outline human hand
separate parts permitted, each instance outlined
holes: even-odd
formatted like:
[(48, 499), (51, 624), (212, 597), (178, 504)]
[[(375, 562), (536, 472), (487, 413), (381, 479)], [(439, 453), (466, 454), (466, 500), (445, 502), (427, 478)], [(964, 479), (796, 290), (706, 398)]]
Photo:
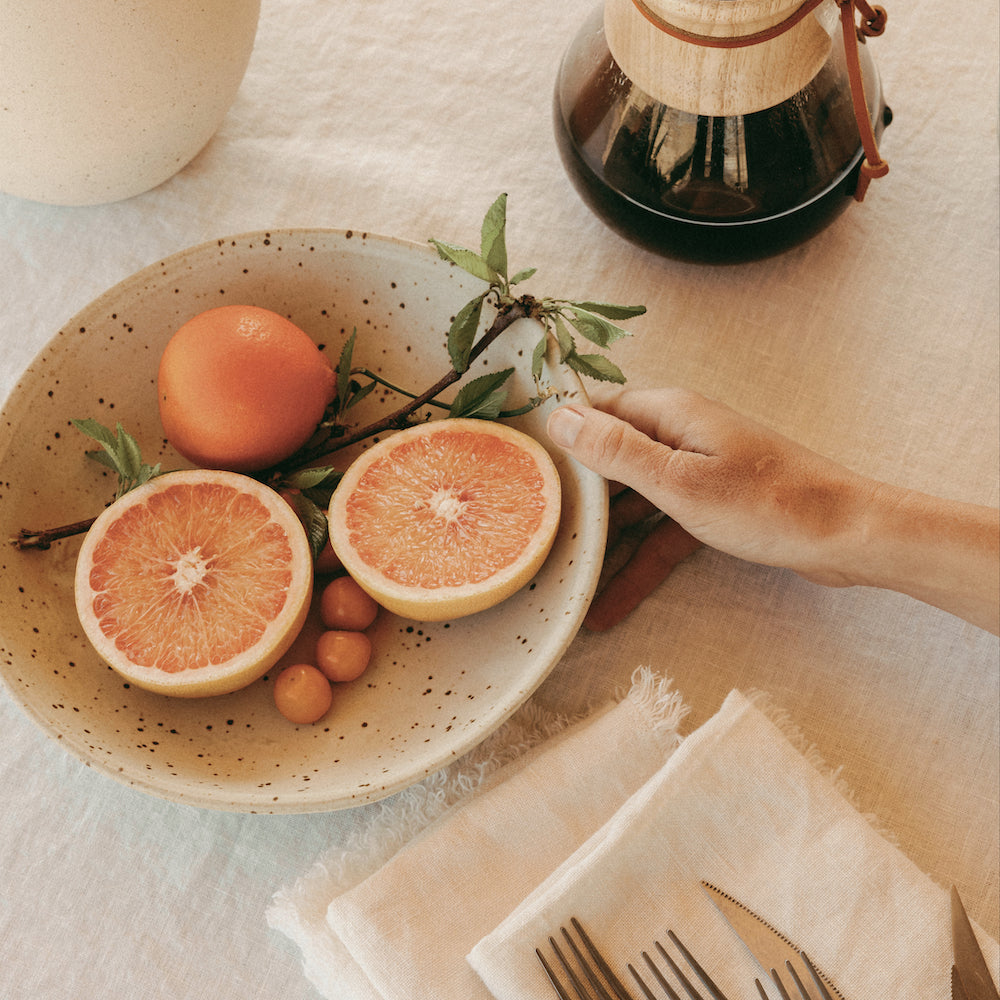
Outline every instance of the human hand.
[(829, 584), (845, 583), (828, 565), (827, 546), (863, 502), (868, 481), (728, 408), (696, 393), (679, 389), (625, 390), (597, 409), (570, 405), (554, 411), (549, 421), (550, 436), (582, 463), (615, 483), (610, 532), (611, 543), (659, 509), (669, 516), (658, 521), (621, 570), (594, 601), (587, 622), (588, 628), (605, 629), (624, 617), (684, 559), (703, 543), (752, 561), (792, 568), (812, 579)]
[(656, 508), (666, 514), (626, 566), (594, 602), (587, 624), (605, 629), (633, 609), (700, 542), (746, 560), (788, 568), (813, 581), (832, 586), (867, 585), (899, 590), (996, 632), (999, 598), (996, 568), (1000, 543), (997, 510), (930, 496), (863, 477), (715, 401), (685, 389), (625, 390), (595, 408), (568, 404), (552, 412), (547, 425), (552, 440), (587, 467), (636, 493), (616, 497), (613, 527), (630, 524)]
[(752, 561), (789, 567), (808, 574), (824, 574), (825, 552), (821, 544), (841, 527), (863, 497), (867, 480), (721, 404), (685, 389), (625, 390), (598, 409), (571, 405), (554, 411), (547, 426), (551, 437), (582, 463), (612, 481), (631, 488), (705, 544)]

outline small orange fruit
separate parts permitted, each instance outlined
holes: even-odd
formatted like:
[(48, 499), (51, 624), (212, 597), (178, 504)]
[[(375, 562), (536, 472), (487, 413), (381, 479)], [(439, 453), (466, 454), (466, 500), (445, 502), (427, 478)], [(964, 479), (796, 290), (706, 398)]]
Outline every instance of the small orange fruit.
[(336, 378), (329, 361), (305, 332), (282, 316), (264, 308), (234, 304), (207, 310), (190, 319), (173, 334), (161, 357), (158, 375), (159, 410), (164, 433), (173, 447), (192, 463), (201, 467), (245, 472), (265, 469), (288, 457), (309, 440), (336, 392)]
[(332, 630), (322, 633), (317, 642), (316, 653), (317, 666), (331, 682), (347, 682), (357, 679), (366, 669), (371, 659), (372, 647), (370, 639), (363, 631)]
[(368, 628), (375, 620), (378, 610), (378, 603), (349, 576), (339, 576), (325, 586), (320, 597), (321, 616), (324, 624), (330, 629), (360, 631)]
[(278, 660), (299, 633), (308, 612), (313, 578), (311, 554), (305, 532), (294, 512), (273, 490), (243, 475), (223, 471), (193, 470), (164, 474), (126, 494), (101, 513), (83, 541), (76, 568), (75, 595), (78, 615), (87, 637), (103, 659), (129, 681), (153, 692), (188, 697), (228, 693), (250, 684)]
[(276, 706), (281, 714), (290, 721), (297, 724), (311, 724), (322, 718), (329, 710), (332, 704), (332, 689), (329, 681), (319, 669), (309, 664), (298, 664), (287, 667), (279, 674), (274, 683), (273, 695)]
[(550, 551), (559, 523), (561, 495), (559, 475), (546, 449), (532, 438), (502, 423), (463, 418), (432, 421), (398, 432), (366, 450), (350, 466), (335, 490), (328, 513), (331, 544), (354, 580), (382, 606), (403, 617), (431, 622), (460, 617), (489, 608), (517, 591), (538, 571)]

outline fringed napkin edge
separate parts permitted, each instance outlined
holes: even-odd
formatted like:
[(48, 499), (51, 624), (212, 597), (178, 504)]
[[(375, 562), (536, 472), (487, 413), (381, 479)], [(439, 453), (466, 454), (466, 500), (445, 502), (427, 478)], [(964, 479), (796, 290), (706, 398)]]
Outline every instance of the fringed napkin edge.
[(323, 939), (327, 937), (326, 910), (333, 897), (357, 885), (454, 808), (505, 775), (504, 768), (524, 760), (530, 752), (628, 698), (651, 722), (653, 731), (662, 742), (667, 756), (683, 741), (678, 729), (689, 710), (669, 678), (643, 665), (633, 672), (628, 689), (621, 688), (607, 705), (589, 708), (572, 717), (550, 712), (531, 699), (489, 737), (458, 760), (378, 804), (372, 815), (338, 843), (331, 846), (299, 880), (277, 891), (265, 913), (268, 926), (290, 938), (302, 952), (307, 977), (316, 981), (309, 969), (323, 964)]

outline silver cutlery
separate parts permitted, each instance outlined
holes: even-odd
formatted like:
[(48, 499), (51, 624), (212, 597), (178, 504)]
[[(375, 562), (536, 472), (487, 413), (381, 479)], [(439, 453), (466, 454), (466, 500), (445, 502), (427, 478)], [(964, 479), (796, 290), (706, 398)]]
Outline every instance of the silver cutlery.
[[(710, 883), (702, 882), (703, 888), (758, 963), (770, 974), (769, 988), (776, 988), (781, 1000), (844, 1000), (843, 996), (824, 972), (784, 935), (743, 904)], [(549, 942), (559, 973), (539, 948), (535, 952), (560, 1000), (637, 1000), (635, 996), (620, 980), (575, 916), (569, 920), (577, 939), (564, 927), (560, 928), (563, 946), (552, 936)], [(653, 942), (657, 959), (644, 950), (641, 955), (646, 967), (643, 977), (632, 963), (626, 966), (645, 1000), (661, 1000), (648, 982), (660, 987), (666, 1000), (728, 1000), (676, 934), (671, 930), (666, 934), (685, 966), (675, 959), (659, 941)], [(1000, 1000), (997, 989), (956, 888), (951, 891), (952, 930), (954, 961), (951, 972), (952, 1000)], [(759, 978), (754, 983), (762, 1000), (774, 1000)]]
[(969, 919), (956, 889), (952, 886), (951, 897), (952, 931), (954, 958), (952, 969), (952, 1000), (1000, 1000), (1000, 996), (990, 974)]
[[(558, 973), (540, 948), (535, 951), (559, 1000), (636, 1000), (635, 996), (619, 979), (575, 916), (569, 922), (577, 936), (577, 942), (566, 927), (560, 927), (564, 947), (553, 937), (549, 937), (549, 945), (560, 969)], [(642, 954), (648, 973), (663, 990), (668, 1000), (728, 1000), (674, 933), (670, 930), (667, 935), (689, 968), (686, 973), (659, 942), (654, 943), (655, 950), (674, 978), (674, 986), (647, 951)], [(626, 966), (647, 1000), (658, 1000), (656, 995), (632, 964)], [(708, 994), (704, 996), (690, 978), (694, 974)]]
[[(747, 907), (710, 883), (702, 882), (702, 886), (755, 959), (770, 975), (769, 987), (777, 990), (781, 1000), (844, 1000), (843, 996), (802, 950)], [(558, 971), (539, 948), (536, 954), (559, 1000), (637, 1000), (615, 973), (575, 916), (569, 923), (576, 935), (575, 940), (566, 927), (560, 927), (562, 943), (550, 936), (549, 943)], [(685, 964), (684, 969), (659, 941), (653, 942), (657, 960), (645, 950), (641, 955), (646, 967), (642, 976), (631, 963), (626, 967), (646, 1000), (659, 1000), (649, 982), (659, 986), (667, 1000), (728, 1000), (723, 993), (675, 933), (668, 929), (667, 936)], [(762, 1000), (774, 1000), (759, 978), (754, 983)], [(978, 994), (956, 995), (952, 1000), (981, 1000)], [(995, 1000), (993, 995), (983, 1000)]]
[[(575, 916), (569, 920), (577, 939), (564, 927), (559, 928), (563, 944), (550, 936), (549, 944), (559, 972), (538, 948), (536, 954), (559, 1000), (636, 1000), (635, 996), (621, 981)], [(725, 995), (675, 933), (669, 930), (666, 935), (683, 960), (683, 967), (659, 941), (653, 942), (658, 961), (645, 951), (640, 954), (646, 966), (643, 976), (631, 963), (626, 966), (646, 1000), (726, 1000)], [(809, 987), (793, 965), (786, 966), (799, 995), (792, 997), (786, 989), (778, 973), (772, 969), (772, 981), (782, 1000), (815, 1000)], [(817, 989), (819, 1000), (833, 1000), (812, 963), (803, 955), (803, 959)], [(755, 984), (763, 1000), (772, 1000), (758, 979)], [(653, 991), (656, 985), (663, 991), (662, 996)], [(669, 977), (663, 970), (664, 965), (669, 971)]]
[[(746, 946), (759, 965), (767, 971), (782, 1000), (813, 1000), (809, 988), (817, 989), (820, 1000), (844, 1000), (843, 996), (826, 975), (797, 947), (785, 936), (744, 905), (715, 886), (703, 881), (702, 885), (724, 917)], [(755, 984), (763, 1000), (771, 1000), (760, 980), (756, 980)], [(790, 981), (798, 992), (798, 997), (789, 993), (785, 985)], [(807, 985), (810, 979), (813, 987)]]

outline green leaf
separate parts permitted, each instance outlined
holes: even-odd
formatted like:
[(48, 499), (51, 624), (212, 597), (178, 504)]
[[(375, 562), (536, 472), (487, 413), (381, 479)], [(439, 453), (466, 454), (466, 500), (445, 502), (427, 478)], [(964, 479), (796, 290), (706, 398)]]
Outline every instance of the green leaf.
[(108, 468), (117, 474), (119, 473), (119, 464), (116, 458), (111, 454), (103, 450), (90, 450), (85, 452), (87, 457)]
[(341, 351), (336, 369), (338, 409), (341, 413), (349, 406), (350, 386), (350, 375), (352, 364), (353, 351), (356, 338), (356, 327), (345, 343)]
[(350, 384), (350, 389), (347, 401), (343, 408), (346, 411), (361, 401), (376, 388), (376, 382), (372, 381), (362, 385), (356, 381), (352, 380)]
[(143, 463), (139, 446), (133, 437), (125, 431), (121, 423), (117, 423), (115, 432), (92, 419), (70, 421), (82, 433), (101, 444), (102, 450), (87, 451), (86, 455), (118, 475), (117, 499), (133, 488), (148, 481), (160, 473), (160, 465), (152, 466)]
[(487, 373), (472, 380), (463, 387), (456, 396), (449, 411), (449, 417), (473, 417), (483, 419), (496, 419), (502, 408), (508, 393), (501, 388), (515, 370), (511, 367), (497, 372)]
[(576, 352), (575, 342), (564, 321), (561, 316), (557, 313), (554, 318), (554, 323), (556, 336), (560, 352), (560, 362), (565, 363), (567, 358)]
[(462, 374), (468, 369), (469, 357), (479, 326), (483, 303), (487, 293), (485, 292), (464, 305), (454, 319), (449, 330), (448, 339), (448, 349), (454, 370)]
[(299, 470), (287, 477), (285, 481), (288, 486), (294, 489), (307, 490), (329, 482), (335, 485), (338, 480), (342, 477), (342, 473), (336, 468), (329, 466), (323, 467), (311, 467)]
[(96, 420), (90, 418), (82, 420), (72, 420), (71, 423), (79, 430), (87, 436), (101, 443), (107, 452), (112, 455), (116, 454), (118, 443), (114, 433)]
[(323, 550), (329, 537), (329, 525), (325, 511), (309, 497), (300, 493), (292, 496), (291, 501), (305, 529), (314, 562)]
[(508, 394), (503, 390), (498, 390), (482, 396), (471, 406), (458, 413), (449, 413), (450, 418), (459, 416), (474, 419), (495, 420), (501, 415)]
[(134, 485), (141, 485), (161, 474), (161, 464), (157, 463), (156, 465), (151, 467), (145, 464), (141, 468)]
[(533, 276), (537, 272), (537, 268), (531, 267), (522, 270), (516, 273), (510, 280), (510, 285), (514, 285)]
[(469, 249), (445, 242), (433, 239), (429, 240), (435, 247), (442, 258), (453, 263), (474, 276), (490, 283), (499, 283), (500, 279), (497, 274), (482, 257)]
[(602, 355), (591, 354), (585, 355), (574, 354), (566, 359), (566, 364), (571, 368), (581, 374), (599, 381), (604, 381), (622, 384), (627, 380), (619, 368)]
[(627, 331), (596, 314), (571, 303), (566, 306), (572, 314), (569, 321), (584, 337), (601, 347), (607, 347), (612, 343), (628, 335)]
[(507, 194), (503, 193), (498, 197), (487, 212), (482, 224), (481, 235), (481, 258), (491, 270), (506, 279), (508, 263), (505, 235)]
[(116, 426), (118, 440), (120, 444), (120, 454), (123, 468), (128, 479), (135, 480), (141, 475), (143, 466), (140, 448), (134, 438), (125, 432), (123, 426), (119, 422)]
[(646, 307), (642, 305), (629, 306), (592, 301), (571, 302), (570, 304), (591, 313), (595, 313), (606, 318), (622, 320), (642, 315), (646, 312)]
[(533, 351), (531, 369), (533, 377), (536, 381), (541, 378), (543, 371), (543, 365), (547, 348), (548, 339), (547, 334), (542, 336), (535, 346)]

